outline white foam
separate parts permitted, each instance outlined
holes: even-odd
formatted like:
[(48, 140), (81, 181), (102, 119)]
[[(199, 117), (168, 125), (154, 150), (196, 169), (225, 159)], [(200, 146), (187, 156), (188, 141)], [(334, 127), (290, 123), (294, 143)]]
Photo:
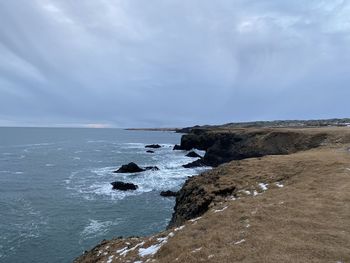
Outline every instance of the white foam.
[(85, 239), (93, 238), (98, 236), (102, 236), (107, 233), (110, 227), (117, 224), (119, 222), (107, 221), (101, 221), (90, 219), (88, 224), (83, 230), (80, 235), (81, 235), (82, 238)]

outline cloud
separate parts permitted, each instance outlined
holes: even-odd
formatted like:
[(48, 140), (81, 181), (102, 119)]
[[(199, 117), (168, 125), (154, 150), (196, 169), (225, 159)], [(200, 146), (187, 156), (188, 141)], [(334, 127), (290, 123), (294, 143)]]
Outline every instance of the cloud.
[(260, 119), (271, 119), (341, 117), (350, 115), (346, 105), (350, 92), (347, 87), (350, 77), (347, 71), (350, 65), (350, 23), (348, 19), (350, 4), (346, 1), (269, 1), (247, 0), (190, 1), (156, 0), (149, 2), (137, 0), (90, 0), (78, 1), (39, 0), (33, 1), (15, 0), (0, 2), (0, 125), (46, 124), (50, 125), (99, 123), (115, 127), (138, 126), (181, 126), (197, 124)]

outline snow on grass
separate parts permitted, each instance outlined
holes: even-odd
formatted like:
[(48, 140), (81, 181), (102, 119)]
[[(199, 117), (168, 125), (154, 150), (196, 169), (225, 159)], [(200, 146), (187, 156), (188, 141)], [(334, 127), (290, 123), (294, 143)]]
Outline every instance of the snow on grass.
[(174, 231), (178, 231), (182, 230), (185, 226), (184, 225), (179, 227), (178, 227), (174, 229)]
[(197, 217), (197, 218), (189, 220), (191, 222), (195, 222), (203, 217)]
[(161, 238), (157, 238), (157, 241), (160, 242), (160, 243), (152, 245), (147, 248), (140, 248), (139, 250), (139, 254), (142, 258), (143, 257), (156, 254), (161, 247), (168, 241), (168, 237), (165, 237)]
[(215, 213), (221, 212), (227, 209), (229, 207), (227, 206), (221, 209), (214, 210), (214, 214)]
[(284, 185), (279, 182), (276, 182), (275, 185), (280, 188), (284, 187)]
[(245, 195), (250, 195), (251, 194), (250, 191), (246, 190), (242, 190), (241, 192), (247, 194)]
[(170, 237), (174, 237), (176, 235), (172, 232), (171, 232), (167, 235)]
[(245, 242), (245, 239), (243, 239), (241, 240), (236, 242), (233, 244), (237, 245), (242, 243)]
[(214, 255), (212, 254), (208, 256), (208, 259), (210, 259), (214, 257)]
[(110, 256), (106, 262), (107, 263), (112, 263), (113, 259), (114, 256), (112, 256), (114, 255)]
[(120, 254), (129, 248), (127, 247), (125, 247), (116, 251), (117, 254)]
[(258, 193), (255, 189), (253, 192), (253, 196), (257, 196), (258, 194)]
[(151, 245), (150, 247), (146, 248), (140, 248), (139, 250), (139, 254), (142, 258), (143, 257), (156, 254), (163, 244), (164, 243), (158, 243), (160, 244)]
[(267, 186), (269, 185), (264, 183), (259, 183), (259, 187), (264, 191), (268, 190)]
[(118, 254), (125, 257), (130, 251), (134, 251), (135, 249), (145, 244), (143, 243), (145, 242), (142, 242), (129, 249), (122, 248), (124, 249), (120, 250), (122, 251), (120, 252), (117, 251)]
[(228, 196), (230, 197), (226, 198), (226, 200), (231, 201), (236, 201), (234, 200), (239, 199), (234, 196)]
[(201, 247), (198, 248), (193, 250), (192, 253), (194, 253), (198, 252), (203, 248)]

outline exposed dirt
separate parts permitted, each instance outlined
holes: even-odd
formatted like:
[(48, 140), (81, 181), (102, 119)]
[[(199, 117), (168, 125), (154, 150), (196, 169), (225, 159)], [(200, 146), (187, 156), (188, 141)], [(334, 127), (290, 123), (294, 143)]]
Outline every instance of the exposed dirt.
[[(189, 180), (184, 187), (189, 190), (182, 193), (187, 195), (181, 203), (185, 212), (203, 209), (202, 217), (196, 219), (178, 218), (174, 221), (174, 225), (184, 224), (177, 228), (171, 228), (152, 237), (120, 239), (106, 241), (80, 257), (75, 262), (213, 262), (350, 262), (350, 164), (349, 139), (350, 129), (328, 129), (321, 129), (328, 134), (320, 147), (287, 155), (273, 155), (230, 162)], [(202, 206), (191, 207), (191, 199), (195, 202), (202, 203)], [(192, 216), (197, 215), (195, 211)]]

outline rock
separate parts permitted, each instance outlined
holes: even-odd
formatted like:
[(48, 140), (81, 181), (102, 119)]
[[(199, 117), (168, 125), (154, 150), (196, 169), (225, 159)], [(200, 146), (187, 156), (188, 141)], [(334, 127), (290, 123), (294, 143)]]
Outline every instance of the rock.
[(294, 153), (298, 151), (318, 147), (327, 137), (324, 132), (314, 133), (303, 133), (299, 131), (263, 129), (258, 130), (250, 129), (238, 129), (229, 131), (197, 129), (192, 129), (190, 133), (182, 136), (180, 147), (185, 150), (197, 149), (206, 151), (203, 160), (204, 164), (215, 167), (219, 165), (230, 161), (256, 157), (261, 157), (267, 155), (277, 155)]
[(198, 158), (202, 158), (202, 156), (201, 156), (195, 152), (193, 151), (192, 151), (187, 154), (186, 155), (187, 157)]
[(132, 162), (131, 163), (124, 165), (123, 165), (117, 170), (113, 172), (115, 173), (135, 173), (145, 171), (145, 169), (140, 168), (138, 165)]
[(174, 144), (173, 150), (182, 150), (181, 146), (177, 144), (175, 146)]
[(145, 151), (148, 153), (154, 153), (154, 151), (150, 150)]
[(127, 183), (119, 181), (115, 181), (117, 182), (113, 182), (110, 184), (114, 187), (111, 188), (114, 190), (126, 191), (131, 190), (135, 190), (139, 187), (138, 186), (132, 183)]
[(152, 144), (150, 145), (146, 145), (145, 148), (152, 148), (156, 149), (157, 148), (161, 148), (161, 145), (157, 144)]
[(156, 166), (148, 166), (143, 169), (148, 170), (156, 171), (161, 170)]
[(204, 162), (203, 163), (202, 159), (198, 159), (200, 160), (197, 160), (193, 162), (183, 165), (181, 165), (185, 168), (192, 168), (206, 166)]
[(166, 190), (168, 191), (162, 191), (160, 194), (161, 196), (166, 197), (176, 197), (178, 194), (178, 192), (173, 192), (175, 191)]

